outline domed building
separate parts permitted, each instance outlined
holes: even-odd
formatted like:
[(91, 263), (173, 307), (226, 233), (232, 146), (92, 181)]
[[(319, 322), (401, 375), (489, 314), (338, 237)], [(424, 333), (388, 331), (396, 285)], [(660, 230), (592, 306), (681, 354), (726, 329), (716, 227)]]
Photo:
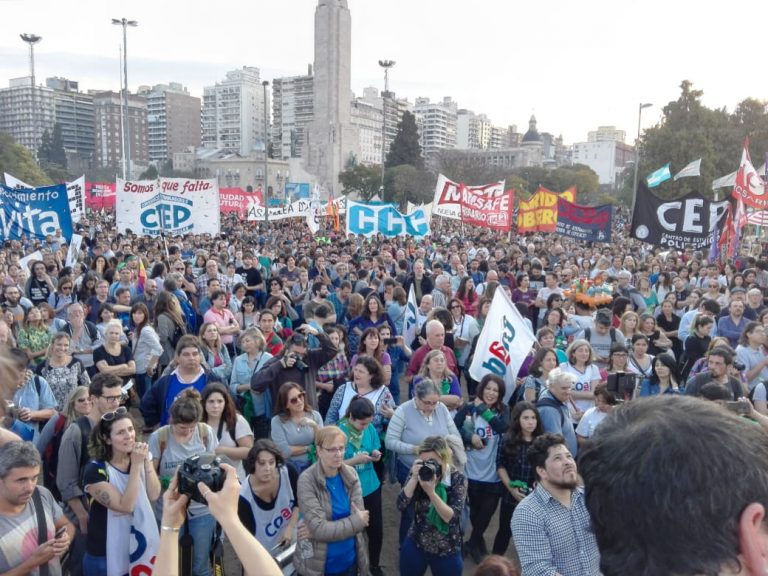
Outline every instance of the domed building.
[(529, 129), (524, 135), (522, 139), (521, 145), (524, 147), (529, 147), (536, 146), (541, 147), (543, 144), (541, 136), (537, 129), (537, 122), (535, 116), (536, 115), (532, 115), (529, 121)]

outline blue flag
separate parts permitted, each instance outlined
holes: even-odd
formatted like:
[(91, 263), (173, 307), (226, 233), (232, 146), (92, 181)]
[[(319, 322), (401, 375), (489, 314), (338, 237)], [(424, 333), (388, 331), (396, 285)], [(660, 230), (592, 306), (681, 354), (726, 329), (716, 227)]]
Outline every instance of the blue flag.
[(655, 187), (667, 180), (671, 178), (670, 163), (667, 163), (666, 165), (650, 174), (646, 178), (649, 188)]
[(61, 230), (62, 236), (69, 242), (73, 232), (72, 220), (66, 184), (35, 188), (16, 189), (0, 185), (0, 240), (18, 240), (23, 237), (44, 240), (46, 236), (55, 234), (57, 230)]

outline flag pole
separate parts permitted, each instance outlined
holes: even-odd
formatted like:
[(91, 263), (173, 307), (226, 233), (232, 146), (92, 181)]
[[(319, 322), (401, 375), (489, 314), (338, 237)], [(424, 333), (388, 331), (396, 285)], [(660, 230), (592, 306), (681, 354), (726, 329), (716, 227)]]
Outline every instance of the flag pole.
[(160, 226), (160, 235), (162, 239), (164, 247), (166, 258), (166, 262), (170, 263), (170, 259), (169, 252), (165, 235), (164, 227), (162, 218), (159, 210), (160, 208), (159, 202), (156, 206), (155, 210), (157, 214), (159, 226)]

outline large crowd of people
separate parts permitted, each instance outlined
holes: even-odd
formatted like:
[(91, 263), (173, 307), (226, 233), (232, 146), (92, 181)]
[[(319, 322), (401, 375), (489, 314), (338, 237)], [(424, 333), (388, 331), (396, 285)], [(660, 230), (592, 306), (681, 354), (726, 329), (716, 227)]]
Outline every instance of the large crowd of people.
[[(0, 445), (0, 574), (89, 575), (170, 569), (197, 575), (250, 573), (291, 551), (276, 573), (317, 575), (462, 574), (469, 558), (479, 574), (588, 575), (607, 572), (598, 550), (611, 536), (590, 527), (590, 514), (600, 496), (581, 483), (576, 458), (585, 450), (592, 478), (605, 482), (595, 461), (602, 427), (630, 405), (692, 395), (765, 426), (768, 419), (768, 256), (759, 242), (723, 265), (692, 249), (664, 251), (628, 238), (622, 213), (614, 220), (613, 245), (586, 244), (552, 234), (522, 237), (440, 220), (426, 239), (345, 236), (328, 225), (315, 234), (289, 220), (262, 226), (223, 216), (221, 235), (148, 238), (116, 231), (111, 213), (93, 213), (79, 230), (84, 237), (82, 251), (72, 255), (61, 236), (6, 241), (0, 249), (1, 308), (0, 364), (5, 416)], [(496, 292), (505, 291), (536, 338), (509, 391), (501, 377), (488, 374), (477, 382), (469, 371)], [(216, 455), (227, 477), (220, 495), (201, 484), (195, 496), (177, 470), (199, 455)], [(411, 291), (416, 298), (416, 333), (406, 338), (404, 327)], [(381, 556), (385, 540), (399, 548), (399, 563)], [(386, 483), (399, 486), (396, 502), (382, 502)], [(399, 535), (384, 527), (399, 520)], [(622, 566), (613, 549), (609, 565)]]

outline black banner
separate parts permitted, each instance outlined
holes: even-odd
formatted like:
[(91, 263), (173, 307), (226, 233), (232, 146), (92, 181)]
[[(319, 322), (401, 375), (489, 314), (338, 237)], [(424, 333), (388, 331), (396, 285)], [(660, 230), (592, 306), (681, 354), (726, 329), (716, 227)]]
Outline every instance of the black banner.
[(694, 191), (683, 197), (672, 200), (663, 200), (653, 195), (644, 183), (640, 182), (638, 188), (631, 228), (631, 236), (647, 243), (672, 249), (681, 250), (686, 248), (701, 249), (710, 245), (712, 240), (712, 231), (715, 226), (721, 229), (726, 217), (728, 201), (713, 203)]

